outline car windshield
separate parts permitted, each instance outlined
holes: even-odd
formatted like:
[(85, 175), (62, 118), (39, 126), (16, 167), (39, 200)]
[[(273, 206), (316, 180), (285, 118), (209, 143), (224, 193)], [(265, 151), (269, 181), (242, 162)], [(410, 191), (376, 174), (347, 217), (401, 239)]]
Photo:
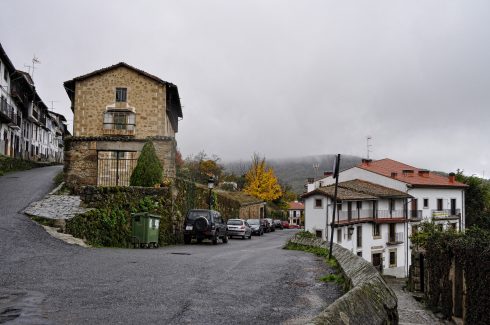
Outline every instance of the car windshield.
[(207, 211), (190, 211), (187, 216), (188, 220), (195, 220), (200, 217), (210, 218), (209, 217), (209, 212)]
[(240, 220), (230, 220), (226, 223), (229, 225), (242, 225), (242, 221)]
[(248, 219), (247, 222), (251, 225), (259, 225), (259, 220), (257, 219)]

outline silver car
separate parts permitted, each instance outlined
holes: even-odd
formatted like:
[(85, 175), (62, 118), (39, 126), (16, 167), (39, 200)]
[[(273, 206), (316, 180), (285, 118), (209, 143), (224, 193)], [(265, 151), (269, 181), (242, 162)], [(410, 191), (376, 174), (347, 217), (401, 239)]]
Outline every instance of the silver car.
[(227, 223), (228, 233), (228, 235), (230, 238), (234, 236), (238, 236), (244, 239), (246, 238), (251, 239), (252, 235), (252, 230), (251, 228), (245, 220), (239, 219), (229, 219)]

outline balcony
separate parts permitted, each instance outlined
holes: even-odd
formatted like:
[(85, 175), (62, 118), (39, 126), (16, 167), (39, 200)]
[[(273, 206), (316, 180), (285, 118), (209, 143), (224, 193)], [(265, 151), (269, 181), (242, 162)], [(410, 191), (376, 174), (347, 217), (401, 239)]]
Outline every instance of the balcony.
[(104, 135), (115, 136), (115, 135), (120, 136), (134, 136), (135, 134), (135, 126), (137, 126), (133, 123), (104, 123), (103, 132)]
[(440, 210), (432, 210), (432, 218), (435, 220), (444, 220), (459, 219), (459, 218), (461, 214), (461, 210), (459, 209), (444, 209)]
[(21, 126), (21, 120), (22, 122), (21, 116), (15, 113), (12, 113), (11, 116), (11, 122), (8, 123), (8, 126), (12, 129), (20, 130)]
[(390, 233), (388, 237), (387, 245), (395, 245), (402, 244), (404, 241), (404, 233), (402, 232), (398, 232), (396, 233)]
[(408, 220), (416, 221), (422, 218), (422, 210), (411, 210), (407, 211), (401, 210), (382, 210), (362, 209), (358, 210), (344, 211), (337, 211), (338, 216), (335, 220), (335, 223), (340, 225), (360, 223), (363, 222), (390, 223), (395, 223), (408, 221), (407, 220), (406, 216), (408, 212)]
[(12, 106), (8, 104), (7, 100), (4, 98), (2, 98), (0, 102), (0, 120), (7, 122), (13, 122), (13, 120), (14, 110)]

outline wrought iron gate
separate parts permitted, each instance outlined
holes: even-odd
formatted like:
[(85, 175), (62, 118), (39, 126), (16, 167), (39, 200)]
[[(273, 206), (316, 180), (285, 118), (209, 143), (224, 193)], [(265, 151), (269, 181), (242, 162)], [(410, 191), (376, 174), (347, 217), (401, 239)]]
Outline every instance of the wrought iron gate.
[(132, 172), (136, 165), (137, 161), (136, 156), (136, 152), (128, 151), (98, 151), (98, 159), (97, 182), (98, 186), (130, 186), (130, 179)]

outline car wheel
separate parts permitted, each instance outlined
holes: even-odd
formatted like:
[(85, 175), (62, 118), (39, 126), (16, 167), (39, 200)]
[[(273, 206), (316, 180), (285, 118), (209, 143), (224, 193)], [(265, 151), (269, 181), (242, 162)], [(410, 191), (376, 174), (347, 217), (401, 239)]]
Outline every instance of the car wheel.
[(191, 242), (191, 237), (189, 236), (184, 236), (184, 243), (186, 244), (190, 244)]
[(217, 245), (218, 240), (218, 236), (216, 235), (214, 235), (212, 239), (212, 241), (213, 245)]
[(203, 239), (204, 238), (201, 237), (197, 238), (197, 243), (202, 243)]
[(225, 237), (224, 235), (222, 239), (223, 243), (227, 243), (228, 241), (228, 235), (225, 235)]
[(246, 237), (244, 234), (242, 237), (242, 239), (243, 241)]
[(252, 239), (252, 233), (250, 231), (250, 234), (248, 238), (248, 239)]

